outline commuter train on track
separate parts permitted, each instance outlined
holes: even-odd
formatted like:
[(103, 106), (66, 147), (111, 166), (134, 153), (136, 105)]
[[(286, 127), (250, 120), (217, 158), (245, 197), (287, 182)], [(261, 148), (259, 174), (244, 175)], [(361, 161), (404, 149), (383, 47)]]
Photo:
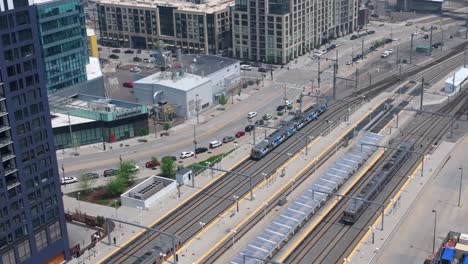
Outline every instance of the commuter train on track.
[(294, 118), (286, 124), (279, 128), (269, 135), (261, 142), (253, 147), (251, 151), (251, 158), (256, 160), (260, 160), (262, 158), (268, 153), (285, 141), (294, 134), (305, 126), (312, 121), (316, 119), (327, 110), (327, 104), (322, 104), (320, 105), (315, 105), (307, 110), (301, 115)]
[(375, 175), (364, 187), (357, 196), (358, 199), (352, 199), (349, 203), (347, 209), (343, 212), (342, 221), (347, 224), (354, 224), (370, 203), (366, 201), (372, 201), (401, 167), (406, 160), (411, 156), (411, 152), (413, 149), (413, 144), (407, 142), (401, 144), (398, 150), (393, 154), (391, 158), (383, 167), (380, 172)]

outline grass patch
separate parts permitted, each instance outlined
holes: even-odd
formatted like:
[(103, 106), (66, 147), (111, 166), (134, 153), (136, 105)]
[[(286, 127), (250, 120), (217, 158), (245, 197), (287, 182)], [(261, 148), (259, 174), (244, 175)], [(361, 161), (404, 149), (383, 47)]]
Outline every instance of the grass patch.
[[(221, 161), (223, 157), (225, 157), (234, 151), (236, 149), (231, 149), (230, 151), (209, 157), (209, 158), (203, 161), (194, 164), (198, 164), (202, 166), (206, 166), (211, 167), (215, 164)], [(191, 167), (192, 171), (194, 174), (198, 174), (204, 171), (206, 169), (204, 168), (195, 166), (194, 167), (192, 163)]]

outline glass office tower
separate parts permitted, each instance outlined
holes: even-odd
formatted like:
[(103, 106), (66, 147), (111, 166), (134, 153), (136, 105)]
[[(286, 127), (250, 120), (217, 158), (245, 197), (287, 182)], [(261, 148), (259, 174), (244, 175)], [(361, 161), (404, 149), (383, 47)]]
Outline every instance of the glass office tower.
[(85, 17), (82, 0), (41, 0), (36, 3), (38, 12), (39, 30), (45, 63), (46, 69), (47, 89), (50, 94), (69, 87), (87, 80), (86, 70), (86, 66), (89, 62), (85, 21)]
[(58, 263), (69, 258), (68, 242), (60, 184), (49, 110), (43, 59), (37, 24), (37, 9), (32, 0), (0, 1), (0, 156), (2, 164), (0, 170), (0, 262), (4, 264), (17, 263)]

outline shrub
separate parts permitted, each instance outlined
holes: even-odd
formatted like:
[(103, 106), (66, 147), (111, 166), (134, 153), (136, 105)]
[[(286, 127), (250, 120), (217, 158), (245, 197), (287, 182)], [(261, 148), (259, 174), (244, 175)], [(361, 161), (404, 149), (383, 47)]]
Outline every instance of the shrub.
[(164, 177), (168, 178), (175, 179), (176, 174), (175, 161), (169, 158), (163, 158), (161, 162), (161, 175)]

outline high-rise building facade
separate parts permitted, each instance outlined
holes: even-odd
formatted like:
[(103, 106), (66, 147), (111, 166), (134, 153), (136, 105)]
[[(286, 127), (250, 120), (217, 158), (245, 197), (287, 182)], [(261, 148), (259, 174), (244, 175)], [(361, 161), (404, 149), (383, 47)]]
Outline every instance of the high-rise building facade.
[(0, 156), (2, 160), (0, 172), (0, 259), (2, 264), (59, 262), (69, 257), (67, 233), (54, 144), (47, 96), (46, 81), (40, 39), (38, 30), (37, 9), (32, 0), (16, 0), (14, 1), (0, 1), (0, 121)]
[(240, 59), (272, 63), (283, 64), (292, 60), (319, 46), (330, 39), (345, 35), (356, 29), (358, 6), (358, 0), (236, 0), (231, 14), (232, 18), (233, 56)]
[(127, 47), (143, 49), (152, 49), (160, 39), (166, 44), (168, 49), (180, 48), (183, 52), (190, 53), (215, 54), (226, 52), (231, 46), (231, 39), (229, 15), (229, 8), (232, 4), (232, 0), (225, 1), (219, 0), (207, 0), (202, 2), (190, 1), (142, 0), (137, 2), (129, 0), (98, 0), (97, 5), (100, 36), (100, 42), (105, 45), (110, 45), (116, 47)]
[(39, 29), (45, 63), (48, 93), (53, 93), (86, 81), (87, 79), (86, 66), (89, 62), (84, 10), (83, 7), (83, 0), (42, 0), (37, 2)]

